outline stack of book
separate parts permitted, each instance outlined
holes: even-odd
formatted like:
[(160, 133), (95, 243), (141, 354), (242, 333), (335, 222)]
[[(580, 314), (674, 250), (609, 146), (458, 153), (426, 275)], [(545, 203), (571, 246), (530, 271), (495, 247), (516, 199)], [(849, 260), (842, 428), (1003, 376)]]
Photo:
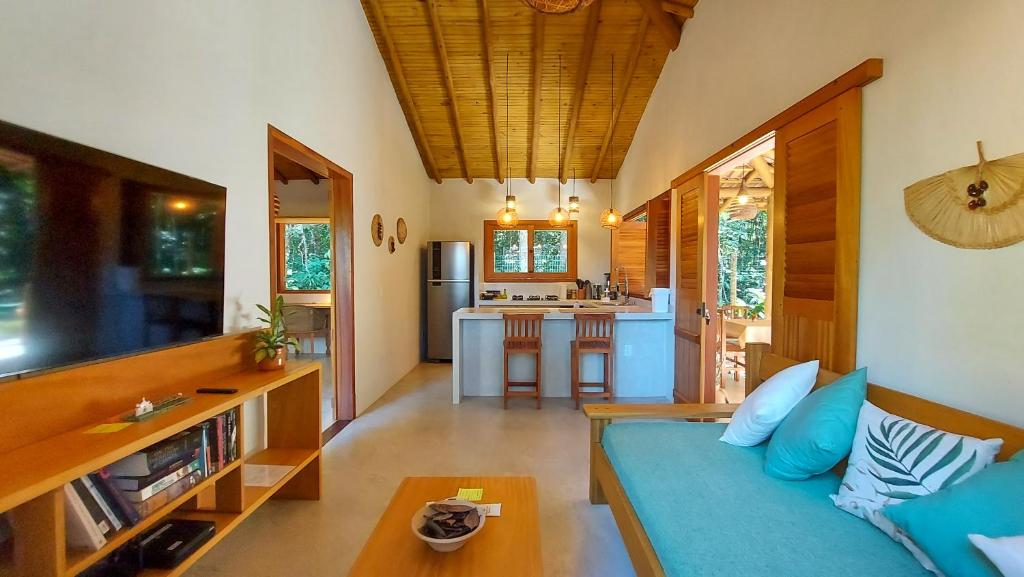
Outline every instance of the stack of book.
[(75, 480), (64, 487), (68, 541), (70, 546), (98, 550), (106, 544), (108, 536), (122, 528), (134, 525), (238, 458), (237, 426), (238, 422), (237, 410), (222, 414), (118, 461), (100, 470)]

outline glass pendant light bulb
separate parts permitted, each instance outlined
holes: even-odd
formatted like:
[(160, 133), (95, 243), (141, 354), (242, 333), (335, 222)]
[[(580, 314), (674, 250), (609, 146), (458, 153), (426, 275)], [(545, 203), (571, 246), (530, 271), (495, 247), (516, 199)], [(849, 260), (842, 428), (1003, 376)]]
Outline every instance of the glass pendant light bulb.
[[(614, 207), (614, 173), (609, 180), (609, 207), (602, 212), (600, 218), (601, 227), (611, 230), (615, 230), (619, 228), (622, 222), (622, 215)], [(615, 75), (614, 54), (611, 55), (611, 108), (613, 118), (615, 107)], [(615, 155), (614, 140), (612, 140), (610, 145), (611, 165), (614, 170), (615, 162)]]
[(511, 194), (507, 194), (505, 200), (505, 208), (511, 211), (517, 210), (517, 201), (515, 196)]
[(748, 204), (750, 199), (748, 195), (744, 194), (740, 194), (737, 198), (737, 200), (738, 204), (743, 205), (744, 205)]

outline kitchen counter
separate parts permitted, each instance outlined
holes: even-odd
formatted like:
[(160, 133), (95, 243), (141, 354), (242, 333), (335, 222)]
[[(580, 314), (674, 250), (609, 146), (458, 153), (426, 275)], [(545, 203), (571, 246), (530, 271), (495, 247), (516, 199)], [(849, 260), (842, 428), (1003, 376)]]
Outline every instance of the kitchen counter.
[[(501, 396), (503, 392), (503, 314), (544, 314), (542, 345), (543, 376), (542, 393), (544, 397), (570, 397), (570, 342), (575, 336), (574, 314), (614, 313), (616, 317), (614, 338), (615, 348), (614, 376), (616, 397), (670, 399), (672, 394), (674, 353), (672, 312), (654, 313), (645, 300), (628, 306), (598, 301), (506, 301), (495, 304), (459, 309), (453, 315), (453, 404), (459, 404), (464, 397), (483, 396)], [(531, 357), (516, 354), (510, 361), (510, 379), (515, 380), (533, 380), (534, 363)], [(600, 381), (604, 363), (600, 355), (584, 355), (581, 369), (581, 380), (586, 381)]]

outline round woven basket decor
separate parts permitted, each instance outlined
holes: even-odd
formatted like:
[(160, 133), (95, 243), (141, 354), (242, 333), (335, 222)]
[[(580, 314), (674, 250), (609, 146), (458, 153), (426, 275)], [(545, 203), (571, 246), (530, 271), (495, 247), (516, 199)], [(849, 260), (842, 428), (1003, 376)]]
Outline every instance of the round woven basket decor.
[(551, 14), (567, 14), (590, 5), (594, 0), (522, 0), (523, 3), (541, 12)]
[[(1024, 154), (1018, 154), (997, 160), (971, 166), (963, 167), (919, 181), (904, 190), (906, 212), (914, 224), (926, 234), (939, 241), (959, 248), (980, 249), (992, 249), (1006, 247), (1024, 240)], [(983, 180), (987, 184), (983, 193), (984, 205), (971, 209), (972, 197), (967, 191), (972, 184), (976, 185)]]

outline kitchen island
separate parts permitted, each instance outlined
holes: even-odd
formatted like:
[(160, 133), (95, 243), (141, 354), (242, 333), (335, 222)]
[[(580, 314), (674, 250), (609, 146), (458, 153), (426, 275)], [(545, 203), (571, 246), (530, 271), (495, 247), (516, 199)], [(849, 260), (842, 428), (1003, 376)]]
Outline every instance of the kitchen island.
[[(544, 397), (570, 397), (570, 343), (575, 337), (574, 313), (614, 313), (616, 317), (614, 339), (615, 346), (614, 383), (616, 397), (671, 399), (673, 386), (673, 312), (651, 312), (649, 305), (618, 306), (614, 304), (589, 301), (525, 302), (518, 300), (488, 306), (458, 309), (453, 315), (453, 404), (459, 404), (464, 397), (485, 396), (501, 397), (503, 393), (503, 313), (543, 314), (542, 352), (543, 372), (542, 393)], [(534, 378), (534, 360), (531, 356), (515, 355), (510, 360), (510, 379), (528, 381)], [(581, 366), (581, 381), (601, 381), (603, 363), (600, 355), (584, 355)]]

